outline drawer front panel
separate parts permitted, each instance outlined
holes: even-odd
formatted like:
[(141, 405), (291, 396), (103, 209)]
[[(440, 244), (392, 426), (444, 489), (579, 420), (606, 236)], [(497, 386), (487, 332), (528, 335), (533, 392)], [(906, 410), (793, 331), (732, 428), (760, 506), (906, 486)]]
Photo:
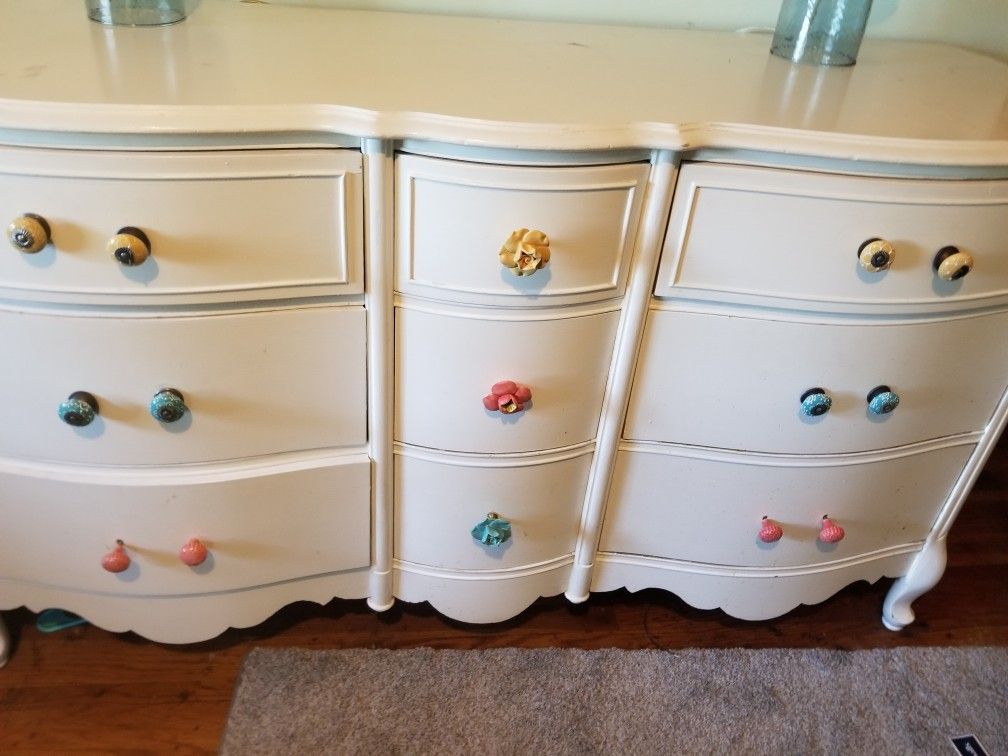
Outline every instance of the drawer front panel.
[[(879, 305), (893, 308), (953, 306), (1008, 295), (1008, 258), (1003, 253), (1008, 231), (1008, 181), (932, 181), (852, 177), (725, 165), (691, 164), (681, 169), (655, 293), (659, 296), (738, 298), (768, 297), (810, 309), (843, 309)], [(941, 281), (931, 266), (936, 252), (950, 244), (975, 257), (975, 270), (956, 282)], [(859, 266), (858, 249), (865, 240), (878, 237), (893, 243), (896, 255), (889, 270), (871, 273)]]
[[(646, 164), (556, 168), (495, 166), (402, 155), (397, 161), (397, 287), (400, 291), (458, 301), (509, 304), (529, 304), (544, 296), (551, 303), (613, 297), (622, 293), (632, 251), (648, 169)], [(517, 276), (501, 264), (499, 252), (514, 230), (522, 228), (543, 231), (550, 240), (550, 261), (533, 275)]]
[[(18, 252), (5, 243), (0, 259), (0, 289), (9, 296), (72, 301), (148, 301), (155, 297), (193, 300), (213, 297), (213, 292), (227, 291), (229, 301), (262, 298), (271, 290), (284, 289), (278, 296), (289, 296), (303, 286), (326, 287), (312, 293), (362, 293), (362, 171), (360, 154), (349, 150), (282, 150), (133, 154), (32, 150), (0, 150), (0, 215), (4, 225), (25, 212), (43, 216), (51, 227), (52, 243), (34, 255)], [(110, 238), (126, 225), (141, 229), (150, 240), (151, 257), (136, 267), (121, 266), (106, 249)]]
[[(817, 466), (799, 466), (750, 460), (705, 459), (638, 451), (619, 452), (600, 547), (602, 551), (627, 553), (711, 564), (756, 567), (778, 567), (811, 565), (853, 557), (889, 547), (917, 542), (924, 539), (974, 446), (950, 447), (887, 460)], [(817, 539), (824, 514), (846, 531), (840, 542), (826, 545)], [(758, 537), (764, 515), (776, 522), (784, 532), (781, 540), (764, 544)]]
[[(591, 453), (547, 463), (504, 466), (490, 463), (440, 461), (406, 454), (396, 455), (396, 483), (395, 554), (398, 559), (439, 568), (469, 570), (500, 570), (536, 564), (573, 554), (591, 459)], [(511, 524), (511, 538), (498, 546), (485, 546), (472, 536), (470, 531), (492, 511)]]
[[(4, 421), (9, 430), (0, 435), (0, 455), (73, 462), (150, 465), (228, 459), (313, 448), (363, 445), (366, 441), (365, 317), (363, 307), (328, 308), (321, 307), (234, 314), (163, 318), (67, 317), (1, 312), (0, 322), (10, 369), (0, 371), (0, 395), (8, 398)], [(72, 427), (61, 421), (56, 409), (72, 392), (87, 391), (97, 399), (99, 412), (90, 426)], [(149, 404), (154, 395), (168, 386), (180, 391), (189, 410), (175, 423), (160, 423), (150, 415)]]
[[(344, 464), (215, 482), (181, 482), (175, 478), (148, 485), (124, 484), (115, 480), (86, 482), (0, 474), (0, 511), (5, 527), (5, 546), (0, 555), (0, 577), (81, 590), (143, 595), (185, 594), (232, 590), (370, 565), (369, 462), (361, 458)], [(123, 541), (131, 566), (117, 575), (103, 570), (102, 557), (115, 547), (117, 538)], [(209, 551), (204, 563), (190, 568), (179, 559), (178, 550), (192, 538), (199, 538)]]
[[(847, 325), (777, 321), (745, 317), (655, 310), (649, 316), (624, 433), (626, 438), (758, 451), (809, 454), (850, 452), (891, 447), (959, 433), (983, 430), (1003, 392), (1008, 359), (1008, 313), (899, 325)], [(878, 416), (868, 412), (867, 394), (878, 385), (888, 385), (901, 399), (892, 413)], [(832, 398), (832, 406), (825, 415), (810, 418), (801, 413), (800, 397), (810, 388), (824, 388)]]
[[(618, 318), (618, 312), (547, 320), (502, 320), (489, 315), (478, 318), (444, 315), (406, 308), (396, 309), (396, 437), (399, 441), (428, 448), (475, 453), (516, 453), (564, 447), (590, 441), (596, 436)], [(510, 414), (487, 410), (482, 402), (495, 384), (506, 380), (526, 384), (533, 396), (521, 411)]]

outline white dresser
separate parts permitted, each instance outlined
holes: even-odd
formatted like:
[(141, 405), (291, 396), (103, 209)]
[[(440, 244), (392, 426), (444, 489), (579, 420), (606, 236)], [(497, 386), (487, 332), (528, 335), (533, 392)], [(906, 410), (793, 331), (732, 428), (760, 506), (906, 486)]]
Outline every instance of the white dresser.
[(46, 0), (5, 5), (8, 30), (45, 22), (46, 36), (5, 34), (0, 49), (0, 212), (11, 242), (0, 256), (0, 391), (6, 399), (0, 449), (0, 607), (65, 608), (104, 628), (186, 643), (257, 623), (296, 599), (364, 598), (379, 612), (398, 600), (427, 601), (452, 618), (485, 623), (512, 617), (540, 596), (661, 587), (696, 606), (760, 620), (824, 600), (853, 581), (895, 577), (882, 618), (894, 630), (914, 620), (910, 603), (942, 577), (945, 536), (1004, 424), (1008, 406), (1008, 65), (954, 47), (868, 40), (854, 69), (798, 67), (769, 56), (767, 36), (513, 22), (294, 8), (205, 0), (185, 23), (159, 29), (108, 28), (88, 22), (79, 4)]

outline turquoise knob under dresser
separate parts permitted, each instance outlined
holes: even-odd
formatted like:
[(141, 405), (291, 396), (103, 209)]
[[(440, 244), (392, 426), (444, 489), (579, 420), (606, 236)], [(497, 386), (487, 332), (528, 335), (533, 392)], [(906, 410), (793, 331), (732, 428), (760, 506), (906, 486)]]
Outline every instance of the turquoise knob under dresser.
[[(821, 601), (855, 581), (893, 578), (882, 621), (895, 630), (914, 620), (911, 602), (942, 578), (947, 533), (1008, 418), (1008, 64), (941, 44), (866, 40), (852, 69), (803, 67), (769, 55), (770, 36), (354, 12), (206, 0), (182, 23), (159, 29), (94, 26), (76, 2), (12, 0), (3, 8), (8, 29), (46, 24), (45, 36), (7, 35), (0, 54), (0, 194), (10, 244), (0, 256), (0, 334), (10, 368), (0, 372), (0, 394), (8, 398), (0, 444), (0, 607), (65, 608), (102, 627), (180, 644), (260, 622), (287, 603), (357, 597), (379, 612), (398, 601), (425, 601), (458, 620), (489, 623), (516, 615), (540, 596), (660, 587), (694, 605), (757, 621)], [(495, 54), (523, 39), (538, 40), (511, 57)], [(0, 660), (9, 644), (0, 624)]]

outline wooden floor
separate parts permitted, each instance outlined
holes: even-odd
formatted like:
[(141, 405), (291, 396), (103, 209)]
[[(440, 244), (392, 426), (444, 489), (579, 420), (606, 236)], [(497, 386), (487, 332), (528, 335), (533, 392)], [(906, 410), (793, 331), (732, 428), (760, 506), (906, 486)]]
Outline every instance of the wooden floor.
[(335, 601), (324, 607), (306, 603), (291, 605), (257, 628), (229, 631), (215, 640), (182, 647), (153, 644), (132, 634), (113, 634), (88, 626), (46, 635), (35, 629), (35, 616), (24, 610), (4, 613), (15, 642), (13, 658), (0, 673), (0, 752), (102, 751), (215, 752), (243, 654), (256, 646), (297, 646), (310, 648), (427, 646), (449, 648), (566, 646), (583, 648), (796, 647), (874, 648), (901, 645), (1008, 645), (1008, 443), (1001, 442), (950, 536), (950, 564), (941, 584), (914, 604), (919, 620), (899, 634), (883, 629), (878, 616), (889, 581), (851, 586), (819, 606), (802, 607), (781, 618), (761, 623), (738, 622), (718, 611), (696, 611), (671, 595), (653, 589), (632, 595), (624, 591), (596, 595), (585, 605), (573, 606), (558, 598), (541, 600), (515, 620), (492, 626), (466, 626), (440, 617), (426, 605), (397, 605), (389, 612), (376, 616), (360, 601)]

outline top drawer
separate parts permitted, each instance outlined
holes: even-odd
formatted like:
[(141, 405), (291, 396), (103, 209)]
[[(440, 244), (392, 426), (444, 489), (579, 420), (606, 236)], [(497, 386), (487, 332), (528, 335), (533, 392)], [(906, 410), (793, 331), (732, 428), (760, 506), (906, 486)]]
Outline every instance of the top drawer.
[[(1008, 298), (1008, 181), (912, 180), (842, 176), (795, 171), (710, 164), (688, 164), (680, 172), (655, 293), (659, 296), (698, 298), (842, 312), (922, 312), (989, 305)], [(937, 251), (951, 244), (974, 258), (976, 267), (965, 277), (951, 282), (940, 279), (932, 266)], [(872, 273), (860, 265), (858, 251), (864, 241), (877, 237), (892, 243), (895, 253), (890, 269)]]
[[(321, 294), (357, 294), (362, 292), (362, 166), (360, 153), (348, 150), (320, 149), (169, 153), (133, 153), (0, 149), (0, 216), (4, 227), (26, 212), (43, 217), (51, 229), (51, 243), (33, 255), (17, 250), (5, 242), (0, 250), (0, 296), (53, 301), (138, 304), (153, 302), (233, 301)], [(108, 250), (109, 241), (121, 227), (138, 227), (150, 240), (151, 256), (133, 268), (119, 263)]]
[[(466, 303), (527, 306), (541, 299), (544, 304), (554, 305), (616, 297), (622, 293), (632, 252), (649, 168), (646, 163), (594, 166), (552, 167), (498, 166), (404, 155), (396, 160), (397, 239), (397, 289), (402, 292)], [(517, 229), (540, 231), (548, 237), (549, 263), (527, 275), (516, 275), (499, 259), (502, 248)]]

